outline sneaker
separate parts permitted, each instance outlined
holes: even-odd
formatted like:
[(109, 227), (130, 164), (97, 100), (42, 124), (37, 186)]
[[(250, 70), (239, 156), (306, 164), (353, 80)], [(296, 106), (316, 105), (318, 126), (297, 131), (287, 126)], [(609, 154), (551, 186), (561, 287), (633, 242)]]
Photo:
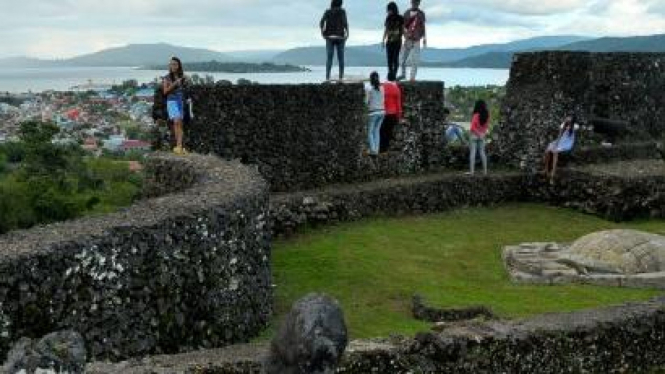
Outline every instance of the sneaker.
[(181, 147), (175, 147), (173, 150), (174, 154), (178, 155), (182, 155), (183, 153), (183, 148)]
[(396, 79), (397, 81), (401, 81), (405, 79), (406, 79), (406, 78), (405, 74), (403, 74), (399, 75)]

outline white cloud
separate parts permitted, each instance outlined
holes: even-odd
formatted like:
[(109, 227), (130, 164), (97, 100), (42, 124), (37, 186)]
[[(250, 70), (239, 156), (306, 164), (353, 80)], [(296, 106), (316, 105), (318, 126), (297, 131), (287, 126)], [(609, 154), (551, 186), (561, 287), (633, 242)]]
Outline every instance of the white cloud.
[(561, 32), (572, 31), (577, 33), (604, 36), (627, 36), (653, 34), (665, 33), (665, 15), (653, 12), (653, 6), (661, 1), (627, 0), (600, 0), (590, 4), (585, 12), (580, 12), (567, 22), (553, 28), (553, 32)]
[(572, 12), (587, 3), (587, 1), (581, 0), (467, 0), (466, 3), (475, 5), (477, 10), (481, 12), (484, 11), (488, 12), (497, 11), (530, 16), (536, 15), (539, 16), (546, 16), (559, 13)]
[[(47, 0), (0, 0), (0, 38), (3, 42), (0, 56), (27, 55), (42, 57), (66, 57), (130, 43), (162, 42), (221, 50), (256, 49), (260, 48), (285, 49), (297, 46), (322, 44), (316, 25), (330, 1), (276, 0)], [(458, 1), (424, 0), (422, 5), (428, 14), (430, 45), (441, 47), (459, 47), (474, 44), (500, 42), (540, 35), (566, 34), (615, 35), (653, 34), (665, 32), (665, 0), (462, 0)], [(345, 4), (351, 26), (351, 44), (376, 43), (381, 37), (386, 1), (346, 0)], [(399, 0), (402, 10), (409, 1)]]

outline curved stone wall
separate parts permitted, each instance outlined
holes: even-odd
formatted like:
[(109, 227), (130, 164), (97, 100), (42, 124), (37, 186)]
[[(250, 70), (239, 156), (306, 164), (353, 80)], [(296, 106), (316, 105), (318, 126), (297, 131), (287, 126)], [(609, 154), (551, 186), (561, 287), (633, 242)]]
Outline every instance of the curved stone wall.
[[(380, 373), (385, 374), (420, 373), (537, 373), (547, 374), (572, 373), (662, 373), (665, 362), (665, 297), (646, 302), (566, 313), (549, 314), (516, 321), (464, 322), (448, 324), (441, 332), (424, 332), (412, 337), (394, 337), (385, 339), (352, 341), (348, 346), (341, 364), (336, 372), (352, 374)], [(268, 347), (264, 345), (246, 345), (172, 356), (149, 357), (140, 362), (126, 362), (119, 364), (96, 363), (88, 365), (88, 372), (94, 374), (112, 374), (120, 372), (131, 374), (171, 373), (194, 374), (245, 374), (262, 373), (262, 363), (268, 354)]]
[(270, 235), (268, 229), (268, 187), (256, 170), (236, 163), (223, 162), (215, 157), (193, 155), (183, 158), (157, 154), (148, 160), (146, 195), (171, 194), (142, 201), (118, 213), (56, 224), (12, 233), (0, 238), (0, 352), (3, 357), (11, 344), (23, 336), (36, 338), (53, 331), (69, 329), (80, 332), (87, 342), (90, 358), (116, 360), (128, 357), (153, 353), (174, 353), (200, 347), (213, 347), (249, 340), (263, 329), (271, 315), (272, 301), (270, 262)]

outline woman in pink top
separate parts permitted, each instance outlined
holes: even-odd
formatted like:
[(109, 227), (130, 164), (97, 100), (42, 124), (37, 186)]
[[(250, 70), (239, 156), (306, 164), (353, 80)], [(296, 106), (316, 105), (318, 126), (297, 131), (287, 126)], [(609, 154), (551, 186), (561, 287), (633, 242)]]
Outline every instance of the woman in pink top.
[(475, 171), (476, 152), (480, 154), (483, 167), (483, 171), (486, 176), (487, 172), (487, 157), (485, 151), (485, 139), (489, 129), (490, 115), (486, 103), (482, 100), (478, 100), (475, 105), (472, 117), (470, 132), (470, 174), (473, 175)]

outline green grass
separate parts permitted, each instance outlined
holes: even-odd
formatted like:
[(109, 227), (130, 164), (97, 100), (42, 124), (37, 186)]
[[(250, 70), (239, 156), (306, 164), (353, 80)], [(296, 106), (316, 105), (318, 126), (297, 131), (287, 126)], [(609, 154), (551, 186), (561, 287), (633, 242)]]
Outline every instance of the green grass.
[(276, 288), (276, 316), (272, 327), (262, 338), (269, 336), (278, 322), (288, 311), (292, 303), (309, 292), (322, 292), (332, 295), (341, 302), (352, 338), (386, 337), (393, 333), (408, 334), (429, 329), (429, 324), (414, 320), (410, 314), (411, 295), (419, 292), (433, 305), (440, 307), (460, 307), (479, 304), (487, 305), (504, 318), (522, 317), (546, 312), (565, 311), (615, 304), (631, 300), (645, 300), (661, 293), (654, 290), (635, 290), (574, 285), (558, 286), (532, 286), (515, 285), (510, 282), (501, 260), (501, 250), (504, 245), (533, 241), (571, 241), (585, 234), (603, 229), (630, 228), (665, 234), (665, 221), (650, 221), (616, 224), (572, 211), (537, 205), (522, 204), (492, 208), (460, 210), (443, 214), (401, 218), (379, 218), (308, 231), (293, 238), (275, 242), (273, 256), (273, 269)]

